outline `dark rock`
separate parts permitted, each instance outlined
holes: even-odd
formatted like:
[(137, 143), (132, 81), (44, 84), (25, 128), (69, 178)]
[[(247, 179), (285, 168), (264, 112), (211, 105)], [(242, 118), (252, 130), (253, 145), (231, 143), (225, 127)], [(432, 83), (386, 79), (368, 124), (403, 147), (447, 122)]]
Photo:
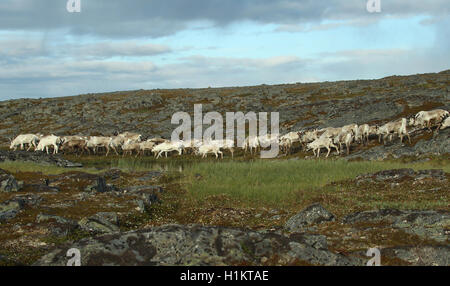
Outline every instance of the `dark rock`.
[(0, 266), (9, 266), (16, 265), (18, 264), (6, 256), (1, 254), (0, 255)]
[(349, 224), (357, 223), (362, 222), (376, 222), (382, 220), (387, 220), (391, 222), (392, 222), (396, 219), (395, 218), (400, 216), (404, 214), (404, 212), (400, 210), (394, 209), (385, 209), (381, 210), (374, 210), (370, 211), (358, 212), (351, 214), (348, 215), (343, 218), (343, 222)]
[(57, 165), (56, 166), (68, 168), (74, 168), (83, 167), (83, 165), (79, 163), (75, 163), (62, 158), (57, 154), (55, 155), (51, 154), (47, 155), (46, 153), (42, 152), (37, 152), (15, 151), (10, 151), (0, 150), (0, 162), (7, 161), (27, 161), (36, 163)]
[(349, 258), (343, 255), (334, 253), (321, 247), (315, 248), (298, 240), (274, 233), (218, 227), (212, 227), (193, 225), (184, 226), (180, 225), (169, 225), (119, 234), (111, 234), (82, 240), (73, 244), (61, 246), (38, 260), (34, 265), (64, 265), (66, 261), (65, 252), (70, 248), (79, 248), (83, 258), (82, 265), (230, 265), (241, 264), (260, 265), (262, 261), (270, 259), (285, 265), (302, 263), (316, 265), (363, 265), (364, 261), (354, 258)]
[(105, 179), (102, 177), (97, 177), (97, 178), (96, 182), (92, 184), (87, 186), (85, 189), (85, 191), (90, 192), (97, 192), (102, 193), (114, 191), (117, 191), (117, 188), (114, 186), (106, 183)]
[(153, 194), (146, 193), (142, 193), (141, 196), (145, 204), (149, 206), (155, 203), (160, 203), (160, 199), (159, 198), (156, 194), (152, 193)]
[(42, 198), (40, 195), (32, 194), (26, 194), (24, 195), (18, 195), (12, 200), (19, 201), (22, 205), (26, 206), (31, 207), (38, 207), (42, 200)]
[(161, 203), (161, 202), (158, 196), (154, 193), (149, 193), (141, 192), (143, 193), (139, 193), (138, 198), (136, 201), (137, 204), (140, 212), (145, 212), (146, 209), (152, 205), (156, 203)]
[(58, 187), (50, 186), (49, 186), (45, 184), (27, 184), (23, 186), (27, 188), (27, 189), (31, 189), (32, 191), (39, 192), (60, 192), (60, 190)]
[(122, 171), (119, 169), (110, 169), (102, 174), (103, 177), (109, 180), (115, 180), (119, 179), (122, 175)]
[(299, 232), (303, 231), (305, 227), (326, 222), (333, 221), (335, 220), (335, 216), (329, 212), (322, 206), (319, 204), (315, 204), (308, 207), (296, 215), (292, 217), (287, 221), (285, 225), (285, 229), (291, 232)]

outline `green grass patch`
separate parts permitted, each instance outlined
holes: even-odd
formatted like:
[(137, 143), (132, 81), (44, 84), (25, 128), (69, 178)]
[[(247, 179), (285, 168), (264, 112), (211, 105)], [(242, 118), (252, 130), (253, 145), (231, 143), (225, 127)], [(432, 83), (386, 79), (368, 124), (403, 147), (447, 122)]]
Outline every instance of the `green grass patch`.
[[(186, 186), (189, 194), (195, 199), (202, 200), (214, 195), (226, 195), (243, 202), (247, 205), (277, 205), (278, 207), (291, 204), (297, 198), (302, 200), (309, 199), (303, 196), (314, 196), (319, 189), (333, 182), (354, 178), (359, 174), (371, 173), (383, 170), (400, 168), (427, 169), (440, 168), (449, 173), (449, 167), (448, 160), (444, 166), (436, 166), (432, 161), (417, 163), (407, 163), (386, 161), (382, 162), (375, 161), (349, 162), (342, 160), (307, 160), (269, 161), (258, 160), (253, 162), (204, 162), (190, 165), (183, 170), (184, 176), (179, 183)], [(298, 198), (300, 192), (302, 197)]]

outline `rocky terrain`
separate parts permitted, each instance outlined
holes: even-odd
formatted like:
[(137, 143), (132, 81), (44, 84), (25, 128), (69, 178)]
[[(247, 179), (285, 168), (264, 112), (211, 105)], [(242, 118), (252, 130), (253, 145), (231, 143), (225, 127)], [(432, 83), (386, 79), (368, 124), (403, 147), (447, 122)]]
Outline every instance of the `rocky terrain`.
[[(369, 259), (366, 255), (367, 249), (375, 247), (381, 249), (382, 265), (450, 265), (450, 214), (448, 161), (450, 144), (448, 129), (438, 133), (414, 131), (411, 144), (395, 141), (384, 146), (373, 139), (368, 146), (355, 146), (346, 160), (397, 160), (419, 162), (436, 161), (441, 168), (415, 170), (411, 169), (395, 169), (365, 174), (346, 180), (331, 182), (315, 193), (298, 190), (289, 209), (263, 205), (246, 205), (232, 197), (212, 195), (202, 200), (193, 200), (182, 183), (182, 174), (166, 171), (135, 170), (131, 171), (112, 167), (109, 160), (100, 167), (96, 163), (106, 159), (92, 156), (83, 161), (73, 156), (47, 155), (40, 152), (0, 151), (0, 164), (5, 163), (5, 171), (0, 166), (0, 265), (65, 265), (68, 259), (65, 252), (72, 247), (81, 250), (82, 265), (365, 265)], [(203, 104), (203, 112), (217, 111), (223, 114), (228, 111), (279, 111), (282, 132), (311, 127), (340, 126), (351, 123), (377, 124), (434, 108), (450, 109), (450, 70), (439, 73), (408, 76), (394, 76), (377, 80), (351, 81), (247, 87), (168, 90), (143, 90), (47, 99), (23, 99), (0, 102), (0, 141), (5, 149), (10, 138), (20, 133), (37, 132), (64, 135), (72, 134), (109, 135), (116, 131), (136, 131), (148, 136), (169, 137), (174, 127), (170, 123), (171, 115), (179, 110), (193, 113), (193, 104)], [(278, 159), (298, 160), (310, 156), (295, 149), (293, 154)], [(14, 163), (31, 164), (28, 169), (15, 169)], [(196, 174), (194, 180), (201, 180), (205, 174)]]
[(36, 132), (62, 134), (110, 135), (117, 131), (135, 131), (147, 136), (162, 136), (168, 138), (175, 127), (169, 122), (174, 112), (183, 111), (193, 114), (193, 104), (203, 104), (203, 112), (216, 111), (225, 116), (225, 112), (280, 112), (280, 132), (296, 130), (306, 127), (334, 127), (352, 123), (360, 124), (364, 123), (375, 124), (411, 115), (421, 110), (429, 110), (435, 108), (450, 109), (450, 69), (441, 73), (406, 76), (393, 76), (377, 80), (365, 80), (279, 85), (270, 86), (266, 85), (246, 87), (162, 90), (141, 90), (99, 94), (88, 94), (70, 97), (42, 99), (23, 99), (0, 102), (0, 139), (4, 144), (11, 137), (20, 133)]
[[(448, 243), (450, 231), (450, 214), (448, 203), (448, 182), (450, 174), (437, 169), (416, 171), (409, 169), (388, 170), (359, 176), (355, 179), (331, 183), (335, 187), (343, 189), (357, 199), (382, 192), (396, 200), (397, 194), (401, 200), (441, 202), (442, 207), (432, 210), (373, 209), (360, 211), (357, 205), (343, 210), (338, 203), (328, 203), (337, 213), (331, 212), (320, 203), (315, 203), (301, 209), (282, 211), (274, 209), (241, 207), (227, 208), (216, 198), (212, 198), (208, 208), (186, 209), (181, 188), (167, 173), (155, 171), (126, 173), (118, 169), (112, 169), (95, 174), (69, 170), (65, 174), (55, 175), (21, 172), (14, 174), (0, 170), (0, 265), (65, 265), (68, 259), (65, 252), (74, 247), (81, 251), (83, 265), (365, 265), (369, 258), (364, 255), (368, 248), (377, 247), (381, 250), (383, 265), (450, 265), (450, 248)], [(346, 197), (336, 192), (334, 198), (327, 198), (325, 202)]]

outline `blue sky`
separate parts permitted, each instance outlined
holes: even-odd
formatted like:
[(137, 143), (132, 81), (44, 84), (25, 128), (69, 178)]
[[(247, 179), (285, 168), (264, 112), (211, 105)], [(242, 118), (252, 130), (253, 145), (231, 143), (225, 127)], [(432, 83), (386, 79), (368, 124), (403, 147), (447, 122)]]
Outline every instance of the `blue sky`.
[(378, 78), (391, 75), (437, 72), (450, 68), (450, 2), (446, 0), (423, 1), (381, 0), (382, 13), (367, 13), (365, 0), (332, 0), (328, 1), (296, 0), (199, 0), (195, 1), (179, 0), (153, 1), (81, 0), (82, 13), (67, 13), (65, 0), (2, 0), (0, 7), (0, 99), (52, 97), (121, 90), (164, 88), (237, 86), (248, 85)]

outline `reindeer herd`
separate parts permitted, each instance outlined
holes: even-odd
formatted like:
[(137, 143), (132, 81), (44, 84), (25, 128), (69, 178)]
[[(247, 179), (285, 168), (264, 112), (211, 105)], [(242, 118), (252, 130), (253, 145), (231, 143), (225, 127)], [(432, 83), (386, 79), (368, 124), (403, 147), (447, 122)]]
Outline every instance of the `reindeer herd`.
[[(278, 143), (283, 152), (290, 153), (295, 142), (300, 144), (307, 151), (312, 150), (314, 155), (319, 157), (321, 149), (327, 149), (327, 158), (333, 147), (339, 155), (345, 152), (349, 155), (352, 144), (367, 144), (372, 136), (378, 137), (378, 141), (386, 145), (386, 140), (392, 141), (395, 136), (399, 136), (401, 143), (406, 136), (411, 144), (410, 129), (422, 129), (426, 128), (431, 132), (433, 126), (437, 126), (436, 132), (450, 126), (450, 117), (448, 111), (441, 109), (427, 111), (421, 111), (410, 118), (402, 118), (396, 121), (389, 122), (381, 126), (377, 126), (350, 124), (339, 128), (331, 127), (320, 129), (304, 130), (288, 133), (282, 136), (270, 135), (247, 137), (242, 147), (245, 154), (249, 151), (252, 155), (262, 148), (273, 143)], [(179, 155), (192, 153), (204, 157), (208, 154), (214, 154), (218, 159), (219, 155), (223, 158), (223, 151), (228, 150), (234, 158), (235, 141), (231, 140), (213, 140), (205, 142), (196, 139), (188, 141), (172, 141), (161, 138), (153, 138), (143, 141), (141, 134), (127, 132), (112, 136), (62, 136), (35, 134), (22, 134), (11, 140), (10, 149), (16, 151), (19, 146), (22, 151), (26, 146), (28, 151), (32, 148), (36, 151), (45, 151), (49, 155), (49, 149), (53, 148), (53, 155), (61, 151), (65, 153), (73, 152), (79, 155), (86, 154), (98, 154), (103, 148), (107, 157), (112, 149), (118, 156), (122, 150), (122, 156), (136, 152), (136, 157), (151, 152), (157, 158), (172, 152), (178, 152)]]

